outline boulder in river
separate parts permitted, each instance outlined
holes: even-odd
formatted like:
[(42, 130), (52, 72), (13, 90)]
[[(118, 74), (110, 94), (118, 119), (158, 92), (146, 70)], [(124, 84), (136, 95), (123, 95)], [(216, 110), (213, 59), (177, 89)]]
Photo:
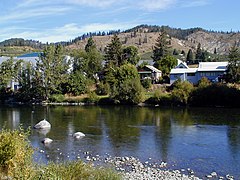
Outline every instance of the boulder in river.
[(77, 132), (73, 134), (73, 137), (77, 139), (79, 139), (85, 136), (85, 134), (81, 132)]
[(34, 126), (35, 129), (44, 129), (51, 128), (51, 124), (46, 120), (45, 119), (41, 121)]

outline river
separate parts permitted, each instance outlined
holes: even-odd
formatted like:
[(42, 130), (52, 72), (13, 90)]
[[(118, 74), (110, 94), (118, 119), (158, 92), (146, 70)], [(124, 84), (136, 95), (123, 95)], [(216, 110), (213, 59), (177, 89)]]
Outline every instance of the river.
[[(20, 107), (0, 107), (0, 127), (15, 129), (21, 124), (24, 128), (33, 127), (36, 123), (45, 118), (51, 123), (52, 127), (49, 132), (40, 132), (32, 130), (29, 138), (32, 145), (36, 150), (34, 156), (34, 160), (38, 163), (46, 163), (50, 161), (58, 162), (78, 159), (83, 158), (86, 152), (96, 155), (105, 156), (105, 155), (118, 156), (134, 156), (144, 162), (148, 161), (153, 163), (162, 161), (167, 162), (167, 169), (185, 169), (190, 168), (195, 172), (197, 176), (203, 177), (211, 172), (216, 171), (219, 175), (224, 176), (227, 174), (233, 175), (236, 179), (240, 179), (240, 109), (208, 108), (189, 108), (185, 109), (179, 108), (158, 108), (118, 106), (113, 107), (83, 106), (36, 106), (30, 107), (22, 106)], [(70, 134), (80, 131), (87, 135), (83, 138), (76, 141)], [(46, 136), (54, 140), (49, 146), (44, 146), (40, 141)]]

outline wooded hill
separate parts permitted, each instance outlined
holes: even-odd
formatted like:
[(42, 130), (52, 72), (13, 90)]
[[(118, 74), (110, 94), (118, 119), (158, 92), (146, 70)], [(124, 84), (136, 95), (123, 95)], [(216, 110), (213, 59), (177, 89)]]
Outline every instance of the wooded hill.
[[(168, 26), (162, 26), (140, 25), (128, 30), (121, 32), (120, 30), (105, 32), (90, 32), (82, 35), (70, 41), (66, 42), (62, 41), (55, 44), (62, 44), (69, 50), (81, 48), (82, 50), (85, 46), (88, 38), (91, 37), (95, 40), (97, 47), (103, 53), (105, 48), (110, 42), (113, 34), (118, 34), (122, 44), (127, 46), (132, 45), (136, 46), (139, 50), (139, 53), (143, 55), (151, 52), (154, 45), (161, 29), (164, 28), (167, 33), (171, 38), (172, 45), (171, 43), (172, 48), (178, 50), (180, 53), (183, 49), (186, 54), (189, 49), (196, 51), (197, 46), (200, 42), (202, 49), (203, 49), (211, 53), (215, 53), (223, 55), (228, 53), (229, 48), (235, 43), (240, 46), (240, 32), (224, 32), (208, 31), (201, 28), (192, 28), (188, 29), (172, 28)], [(7, 40), (0, 42), (0, 49), (1, 55), (4, 55), (4, 47), (5, 49), (5, 55), (7, 50), (6, 47), (12, 46), (24, 47), (25, 49), (23, 52), (25, 52), (32, 49), (27, 49), (25, 47), (30, 47), (34, 49), (34, 51), (42, 49), (45, 45), (47, 45), (35, 40), (26, 40), (19, 38), (15, 38)]]

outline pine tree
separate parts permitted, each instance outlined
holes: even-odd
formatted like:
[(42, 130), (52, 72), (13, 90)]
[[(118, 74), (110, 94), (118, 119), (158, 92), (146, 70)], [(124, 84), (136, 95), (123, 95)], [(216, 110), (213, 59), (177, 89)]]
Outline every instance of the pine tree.
[(156, 62), (165, 56), (169, 54), (170, 44), (169, 37), (164, 29), (161, 29), (161, 33), (160, 33), (158, 38), (157, 38), (155, 46), (154, 45), (152, 60), (153, 58), (154, 62)]
[(202, 61), (202, 52), (201, 45), (199, 42), (197, 48), (196, 52), (195, 59), (199, 61)]
[(235, 44), (233, 47), (231, 47), (228, 57), (229, 59), (228, 64), (229, 62), (228, 67), (227, 73), (228, 77), (228, 81), (233, 82), (238, 82), (239, 84), (240, 80), (240, 54), (239, 50)]
[(188, 61), (186, 62), (193, 63), (193, 53), (191, 49), (189, 49), (186, 59)]
[(123, 61), (122, 63), (122, 45), (118, 36), (115, 34), (112, 38), (111, 43), (107, 45), (105, 57), (106, 63), (107, 61), (107, 66), (110, 67), (114, 66), (118, 66), (122, 65)]
[(88, 41), (85, 47), (85, 51), (88, 52), (92, 50), (90, 49), (95, 49), (96, 47), (95, 43), (92, 37), (91, 36), (88, 40)]

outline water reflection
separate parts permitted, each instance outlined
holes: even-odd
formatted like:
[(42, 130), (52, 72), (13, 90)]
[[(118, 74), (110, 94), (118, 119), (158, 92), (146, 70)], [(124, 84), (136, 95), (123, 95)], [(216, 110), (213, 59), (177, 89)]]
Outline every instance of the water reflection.
[[(0, 107), (0, 125), (12, 129), (17, 128), (21, 123), (26, 128), (30, 126), (32, 127), (40, 120), (46, 118), (52, 125), (51, 131), (45, 132), (38, 132), (33, 129), (30, 139), (33, 146), (44, 151), (44, 153), (36, 153), (35, 157), (36, 161), (46, 162), (50, 160), (57, 162), (63, 160), (75, 160), (76, 158), (86, 156), (83, 152), (90, 151), (91, 153), (103, 155), (107, 153), (113, 156), (135, 156), (143, 161), (147, 160), (150, 156), (154, 161), (165, 161), (169, 163), (169, 169), (173, 163), (178, 168), (186, 168), (190, 167), (201, 174), (208, 174), (212, 169), (223, 174), (230, 173), (240, 178), (240, 111), (237, 109), (209, 109), (205, 108), (185, 109), (129, 107), (117, 106), (119, 107), (70, 107), (61, 106), (53, 107), (47, 106), (45, 107), (26, 107), (12, 108)], [(77, 140), (72, 137), (72, 133), (80, 131), (87, 135), (83, 139)], [(44, 137), (49, 137), (55, 141), (47, 147), (40, 142)]]

